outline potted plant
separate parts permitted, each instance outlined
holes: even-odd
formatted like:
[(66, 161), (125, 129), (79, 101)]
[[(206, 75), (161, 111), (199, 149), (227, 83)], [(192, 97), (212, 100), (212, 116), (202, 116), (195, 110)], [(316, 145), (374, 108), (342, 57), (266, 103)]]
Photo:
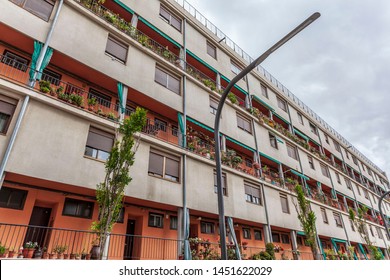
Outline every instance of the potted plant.
[(88, 110), (92, 111), (94, 107), (97, 103), (97, 99), (93, 97), (91, 99), (90, 97), (87, 101), (88, 105)]
[(248, 246), (248, 242), (244, 241), (243, 243), (242, 241), (242, 246), (243, 250), (246, 250)]
[(40, 91), (43, 93), (45, 93), (45, 94), (50, 92), (51, 90), (50, 83), (49, 81), (41, 80), (39, 82)]
[(229, 92), (227, 96), (230, 101), (234, 104), (237, 104), (238, 102), (237, 97), (231, 92)]
[(269, 167), (266, 165), (265, 164), (262, 168), (263, 173), (265, 174), (269, 174)]
[(25, 243), (23, 251), (23, 257), (26, 258), (32, 258), (36, 247), (38, 246), (37, 242), (34, 242), (30, 241)]
[(91, 258), (92, 260), (96, 260), (100, 258), (100, 244), (99, 239), (95, 239), (92, 243), (92, 247), (90, 252)]
[(48, 259), (49, 257), (48, 252), (47, 254), (47, 249), (48, 248), (44, 247), (42, 249), (42, 259)]
[(0, 242), (0, 258), (4, 258), (6, 253), (6, 247), (2, 245), (1, 244)]
[(11, 247), (9, 250), (8, 254), (8, 258), (14, 258), (16, 256), (14, 248)]
[(64, 259), (64, 253), (67, 249), (67, 246), (65, 245), (58, 245), (53, 249), (53, 253), (57, 253), (57, 258), (60, 259)]
[(42, 249), (39, 247), (34, 251), (33, 258), (38, 258), (39, 260), (42, 256)]
[(260, 168), (260, 164), (258, 162), (254, 162), (253, 165), (253, 167), (257, 170), (261, 169)]
[(116, 120), (116, 117), (114, 113), (113, 112), (109, 112), (107, 116), (108, 118), (112, 120)]

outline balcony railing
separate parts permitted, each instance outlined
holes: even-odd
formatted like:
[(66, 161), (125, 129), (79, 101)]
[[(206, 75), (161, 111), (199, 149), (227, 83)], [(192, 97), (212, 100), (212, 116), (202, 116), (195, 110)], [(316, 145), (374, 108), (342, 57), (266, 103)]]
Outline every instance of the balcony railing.
[[(10, 257), (10, 252), (14, 252), (11, 256), (15, 258), (21, 257), (22, 249), (27, 242), (37, 243), (35, 255), (37, 258), (86, 259), (92, 258), (91, 251), (94, 243), (98, 237), (95, 232), (47, 227), (7, 224), (0, 224), (0, 239), (1, 245), (6, 247), (6, 256)], [(179, 240), (123, 234), (110, 234), (109, 241), (107, 259), (111, 260), (120, 259), (151, 260), (173, 260), (178, 259), (178, 246), (182, 246), (182, 241)], [(41, 254), (37, 257), (37, 249), (41, 248)]]

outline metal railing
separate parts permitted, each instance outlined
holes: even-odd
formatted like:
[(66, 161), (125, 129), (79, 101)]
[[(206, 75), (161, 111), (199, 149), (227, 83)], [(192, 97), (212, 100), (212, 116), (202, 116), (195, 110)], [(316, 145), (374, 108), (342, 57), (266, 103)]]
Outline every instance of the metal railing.
[[(27, 242), (37, 243), (36, 249), (40, 248), (43, 251), (39, 258), (59, 258), (59, 251), (61, 251), (61, 258), (65, 259), (82, 257), (87, 259), (90, 257), (92, 248), (98, 237), (96, 233), (91, 231), (77, 230), (26, 225), (6, 224), (0, 223), (0, 244), (5, 247), (7, 252), (17, 252), (13, 257), (17, 257)], [(120, 259), (147, 260), (173, 260), (178, 259), (178, 246), (182, 246), (182, 241), (180, 240), (124, 234), (115, 234), (111, 233), (109, 237), (109, 243), (107, 259), (111, 260)]]
[[(256, 69), (260, 75), (273, 84), (283, 94), (306, 112), (310, 116), (314, 119), (325, 129), (332, 134), (343, 143), (346, 147), (351, 146), (350, 150), (351, 149), (363, 159), (364, 159), (366, 163), (370, 165), (381, 173), (385, 176), (385, 173), (376, 165), (359, 151), (347, 140), (342, 136), (326, 122), (296, 96), (287, 88), (274, 77), (266, 70), (262, 66), (258, 65)], [(249, 64), (255, 60), (241, 48), (232, 40), (211, 22), (190, 4), (185, 0), (175, 0), (181, 7), (190, 14), (196, 19), (204, 26), (221, 40), (223, 40), (228, 47), (229, 47)]]

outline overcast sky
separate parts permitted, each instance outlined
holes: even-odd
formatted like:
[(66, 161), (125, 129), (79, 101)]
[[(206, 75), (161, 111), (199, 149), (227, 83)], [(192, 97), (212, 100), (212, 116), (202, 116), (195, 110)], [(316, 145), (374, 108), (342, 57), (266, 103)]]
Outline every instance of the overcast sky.
[(369, 1), (359, 0), (243, 0), (239, 1), (229, 0), (187, 0), (192, 5), (253, 58), (257, 57), (314, 12), (321, 12), (321, 17), (289, 42), (270, 56), (261, 65), (292, 92), (387, 174), (390, 174), (390, 129), (388, 120), (390, 119), (390, 75), (390, 1), (382, 0)]

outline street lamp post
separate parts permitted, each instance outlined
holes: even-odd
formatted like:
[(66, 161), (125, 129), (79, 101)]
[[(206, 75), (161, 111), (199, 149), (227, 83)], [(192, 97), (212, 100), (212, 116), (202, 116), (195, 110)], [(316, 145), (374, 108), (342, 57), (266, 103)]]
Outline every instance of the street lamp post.
[(226, 241), (226, 230), (224, 210), (224, 206), (222, 184), (222, 168), (221, 164), (220, 141), (219, 134), (220, 120), (222, 109), (228, 94), (233, 86), (241, 79), (262, 62), (271, 54), (280, 47), (305, 28), (318, 18), (320, 17), (320, 13), (316, 12), (299, 25), (270, 48), (250, 64), (237, 75), (232, 79), (222, 94), (217, 110), (215, 117), (214, 133), (215, 143), (215, 153), (216, 167), (217, 187), (218, 205), (219, 219), (219, 227), (221, 247), (221, 260), (227, 260)]

